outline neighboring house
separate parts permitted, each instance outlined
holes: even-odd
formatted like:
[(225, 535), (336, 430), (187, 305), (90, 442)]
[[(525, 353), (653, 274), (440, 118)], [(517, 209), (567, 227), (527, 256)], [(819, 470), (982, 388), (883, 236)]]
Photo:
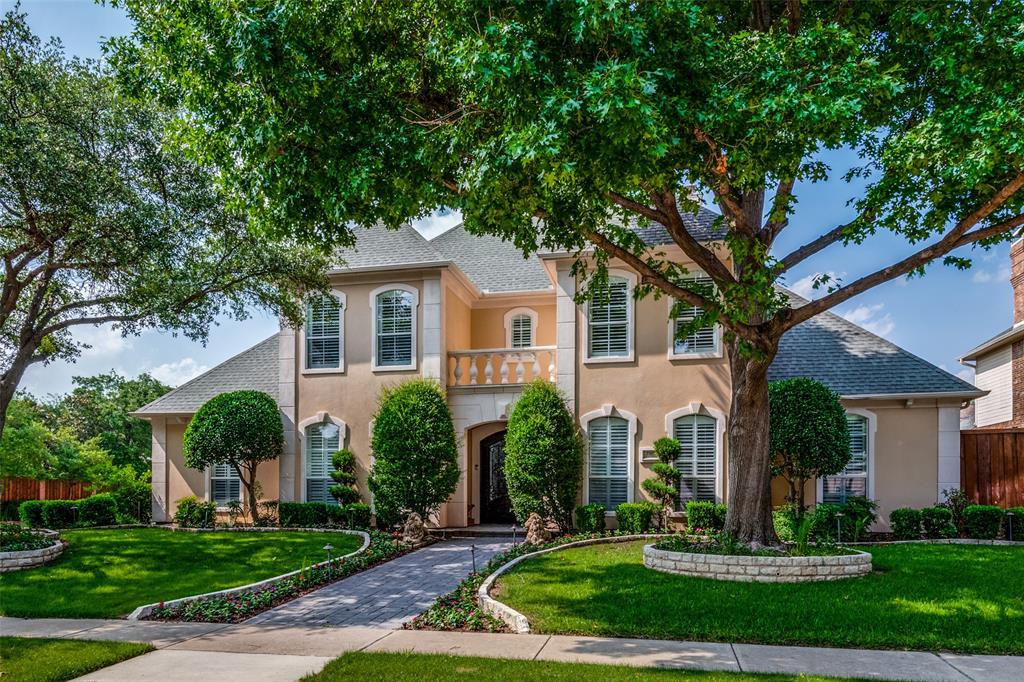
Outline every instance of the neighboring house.
[[(369, 500), (366, 479), (371, 466), (370, 431), (380, 386), (415, 376), (435, 377), (445, 385), (460, 444), (462, 480), (434, 521), (445, 527), (512, 521), (502, 473), (504, 424), (525, 383), (535, 378), (556, 382), (577, 417), (588, 444), (580, 498), (613, 508), (620, 502), (643, 499), (641, 481), (652, 476), (653, 442), (667, 433), (681, 441), (682, 499), (726, 500), (730, 377), (720, 329), (713, 326), (676, 341), (668, 299), (632, 298), (636, 275), (627, 268), (612, 266), (607, 295), (585, 306), (576, 305), (570, 253), (546, 253), (525, 258), (514, 246), (495, 238), (468, 235), (460, 225), (428, 242), (412, 228), (360, 230), (356, 247), (342, 254), (346, 265), (330, 271), (332, 294), (309, 303), (303, 329), (287, 328), (136, 412), (152, 422), (154, 516), (159, 522), (172, 517), (177, 499), (190, 494), (225, 502), (233, 494), (231, 471), (200, 472), (184, 466), (181, 437), (189, 418), (204, 402), (220, 392), (245, 388), (266, 391), (278, 401), (286, 427), (286, 454), (258, 470), (265, 499), (328, 501), (330, 453), (347, 446), (359, 457), (359, 488)], [(852, 495), (867, 495), (881, 503), (881, 529), (893, 507), (933, 505), (942, 489), (959, 484), (959, 409), (982, 392), (965, 382), (834, 314), (823, 314), (786, 334), (770, 378), (808, 376), (821, 380), (841, 394), (849, 415), (854, 456), (845, 472), (817, 483), (816, 500), (839, 502)], [(715, 213), (705, 210), (688, 221), (690, 233), (703, 242), (720, 240)], [(688, 261), (662, 228), (649, 227), (637, 230), (646, 242), (682, 262)], [(777, 486), (776, 501), (782, 503), (783, 486)]]
[(1012, 244), (1010, 251), (1011, 269), (1010, 282), (1013, 289), (1014, 303), (1013, 325), (964, 355), (960, 362), (975, 368), (975, 385), (989, 394), (977, 399), (975, 411), (975, 427), (980, 428), (1024, 428), (1024, 237)]

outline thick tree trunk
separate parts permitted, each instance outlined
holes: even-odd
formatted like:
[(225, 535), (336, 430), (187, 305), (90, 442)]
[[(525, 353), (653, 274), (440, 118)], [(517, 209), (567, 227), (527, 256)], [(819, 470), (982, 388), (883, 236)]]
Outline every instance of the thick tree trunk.
[(30, 363), (19, 358), (15, 358), (15, 363), (0, 376), (0, 434), (2, 434), (6, 424), (7, 410), (16, 393), (24, 374)]
[(734, 341), (729, 348), (732, 389), (728, 443), (729, 474), (728, 479), (728, 509), (725, 530), (737, 539), (754, 547), (777, 545), (778, 541), (773, 528), (771, 508), (771, 478), (769, 448), (769, 418), (768, 369), (772, 358), (755, 359), (742, 357)]

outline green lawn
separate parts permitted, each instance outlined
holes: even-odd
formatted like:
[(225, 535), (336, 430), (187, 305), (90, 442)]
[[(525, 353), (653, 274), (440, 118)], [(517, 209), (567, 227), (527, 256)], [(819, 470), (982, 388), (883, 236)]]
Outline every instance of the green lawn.
[(899, 545), (871, 547), (875, 573), (863, 578), (828, 583), (768, 584), (728, 582), (669, 575), (642, 566), (642, 542), (590, 546), (551, 553), (527, 560), (499, 579), (497, 597), (526, 615), (536, 632), (777, 644), (936, 650), (1022, 655), (1024, 646), (1024, 548), (1010, 547), (939, 545)]
[(301, 682), (338, 682), (356, 680), (363, 682), (417, 682), (428, 678), (432, 682), (513, 680), (526, 682), (534, 680), (575, 682), (579, 680), (590, 682), (778, 682), (798, 680), (806, 682), (834, 682), (839, 678), (826, 678), (815, 676), (771, 675), (739, 673), (646, 669), (632, 667), (538, 661), (495, 659), (440, 655), (377, 653), (353, 653), (345, 654), (329, 663), (320, 673), (303, 678)]
[(153, 650), (150, 644), (100, 641), (0, 637), (0, 678), (5, 682), (62, 682)]
[(326, 558), (322, 547), (329, 542), (334, 546), (333, 557), (353, 551), (361, 545), (362, 537), (343, 533), (283, 532), (173, 532), (157, 529), (65, 530), (61, 535), (71, 544), (58, 561), (42, 567), (0, 575), (0, 615), (23, 617), (115, 617), (125, 615), (140, 605), (238, 586), (298, 569)]

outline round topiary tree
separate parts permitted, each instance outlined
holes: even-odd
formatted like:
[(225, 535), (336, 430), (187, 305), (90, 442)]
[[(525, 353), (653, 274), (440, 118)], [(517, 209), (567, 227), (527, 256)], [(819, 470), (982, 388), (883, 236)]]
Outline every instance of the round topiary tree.
[(769, 387), (770, 413), (770, 454), (772, 458), (772, 473), (785, 479), (789, 486), (788, 500), (796, 506), (796, 513), (801, 516), (805, 508), (805, 490), (807, 482), (820, 477), (838, 474), (850, 460), (850, 448), (847, 418), (838, 394), (820, 382), (807, 378), (794, 378), (772, 382)]
[(371, 442), (374, 464), (369, 479), (369, 488), (373, 494), (379, 525), (389, 525), (413, 511), (426, 520), (454, 493), (461, 475), (458, 462), (458, 450), (452, 418), (442, 389), (436, 381), (414, 379), (381, 390), (378, 412), (375, 417)]
[(255, 526), (259, 523), (257, 499), (256, 471), (260, 462), (276, 459), (282, 454), (284, 441), (282, 420), (275, 400), (268, 394), (258, 391), (245, 390), (219, 394), (201, 406), (185, 430), (183, 441), (184, 460), (189, 467), (204, 470), (215, 464), (229, 465), (234, 468), (246, 493), (248, 511)]
[(360, 500), (359, 492), (355, 486), (357, 481), (356, 470), (356, 458), (353, 452), (347, 448), (335, 452), (332, 457), (332, 469), (330, 476), (335, 483), (330, 486), (329, 492), (338, 502), (342, 507)]
[(678, 440), (668, 437), (663, 437), (654, 442), (654, 450), (658, 460), (652, 467), (652, 471), (656, 474), (656, 478), (645, 479), (641, 485), (645, 492), (660, 505), (658, 520), (660, 527), (668, 527), (668, 515), (674, 507), (678, 494), (678, 485), (680, 477), (680, 473), (673, 465), (682, 452), (682, 447)]
[(553, 385), (542, 380), (536, 380), (527, 386), (508, 419), (505, 447), (506, 456), (504, 470), (508, 492), (515, 516), (522, 523), (533, 513), (539, 514), (543, 519), (553, 519), (564, 532), (572, 528), (572, 515), (581, 479), (583, 443), (580, 433), (562, 395)]

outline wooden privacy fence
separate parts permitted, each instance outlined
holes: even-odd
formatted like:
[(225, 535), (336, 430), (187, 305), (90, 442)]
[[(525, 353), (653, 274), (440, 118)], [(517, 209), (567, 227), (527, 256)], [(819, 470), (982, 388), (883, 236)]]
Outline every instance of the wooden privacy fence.
[(1024, 429), (978, 429), (961, 431), (961, 486), (969, 497), (981, 504), (991, 504), (1006, 507), (1024, 506)]
[(42, 500), (65, 499), (69, 500), (80, 499), (89, 496), (85, 489), (85, 483), (80, 481), (56, 480), (39, 480), (28, 478), (7, 478), (2, 480), (2, 495), (0, 495), (0, 501), (4, 502), (18, 500)]

